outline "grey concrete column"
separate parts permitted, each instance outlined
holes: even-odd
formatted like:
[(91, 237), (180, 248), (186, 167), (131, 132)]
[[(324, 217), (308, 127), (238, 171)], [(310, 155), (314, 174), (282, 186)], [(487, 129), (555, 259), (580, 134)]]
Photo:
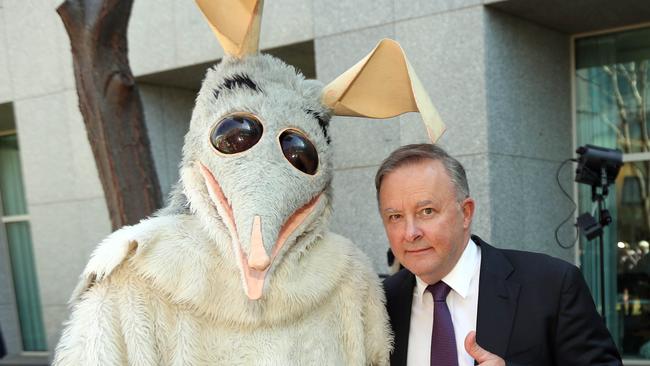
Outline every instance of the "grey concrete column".
[[(486, 83), (488, 130), (490, 202), (492, 240), (498, 245), (547, 253), (574, 262), (574, 251), (561, 248), (555, 243), (554, 230), (571, 211), (572, 205), (562, 193), (556, 182), (556, 170), (564, 159), (572, 157), (571, 79), (569, 36), (495, 10), (484, 8), (485, 21)], [(563, 172), (561, 183), (572, 193), (571, 176), (573, 165), (569, 164)], [(575, 233), (570, 222), (561, 232), (561, 240), (568, 244)]]

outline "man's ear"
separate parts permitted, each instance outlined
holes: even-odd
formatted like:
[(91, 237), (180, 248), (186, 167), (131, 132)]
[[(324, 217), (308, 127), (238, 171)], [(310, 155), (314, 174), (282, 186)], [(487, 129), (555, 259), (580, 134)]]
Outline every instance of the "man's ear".
[(334, 115), (376, 118), (390, 118), (408, 112), (419, 112), (426, 127), (430, 139), (434, 143), (446, 129), (438, 113), (399, 44), (395, 40), (383, 39), (368, 55), (329, 84), (323, 89), (322, 103), (330, 108)]
[(470, 197), (469, 197), (462, 201), (461, 205), (461, 209), (463, 213), (463, 227), (468, 230), (470, 226), (472, 221), (475, 209), (475, 201)]

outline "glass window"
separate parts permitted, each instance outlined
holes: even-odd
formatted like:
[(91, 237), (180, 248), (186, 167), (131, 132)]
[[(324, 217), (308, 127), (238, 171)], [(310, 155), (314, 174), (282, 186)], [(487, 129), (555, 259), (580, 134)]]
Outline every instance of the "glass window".
[[(577, 39), (575, 44), (576, 66), (575, 74), (576, 96), (576, 134), (578, 146), (590, 144), (623, 150), (625, 162), (605, 202), (613, 220), (604, 233), (605, 307), (607, 324), (625, 359), (650, 359), (650, 128), (650, 27), (617, 33)], [(582, 237), (580, 247), (582, 268), (597, 303), (600, 308), (600, 260), (597, 240), (588, 242)], [(580, 212), (594, 212), (595, 208), (591, 198), (591, 188), (583, 185), (578, 186)]]
[[(17, 137), (15, 130), (11, 129), (0, 130), (0, 216), (7, 238), (12, 274), (24, 351), (45, 351), (47, 348), (41, 313), (41, 306), (35, 269), (26, 203), (23, 188)], [(0, 113), (0, 120), (5, 127), (13, 127), (13, 116), (5, 113)]]

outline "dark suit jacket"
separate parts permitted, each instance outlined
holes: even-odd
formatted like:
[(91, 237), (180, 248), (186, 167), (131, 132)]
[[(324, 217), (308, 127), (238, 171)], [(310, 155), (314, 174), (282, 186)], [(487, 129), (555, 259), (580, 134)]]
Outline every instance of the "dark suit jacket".
[[(546, 255), (512, 250), (503, 250), (492, 247), (476, 236), (471, 237), (481, 248), (481, 259), (477, 323), (477, 344), (505, 359), (507, 365), (553, 365), (562, 366), (599, 365), (622, 365), (620, 356), (601, 318), (597, 312), (589, 291), (580, 271), (574, 265)], [(387, 308), (395, 338), (394, 350), (391, 356), (391, 365), (406, 365), (413, 289), (415, 285), (415, 276), (405, 269), (383, 281), (387, 299)]]

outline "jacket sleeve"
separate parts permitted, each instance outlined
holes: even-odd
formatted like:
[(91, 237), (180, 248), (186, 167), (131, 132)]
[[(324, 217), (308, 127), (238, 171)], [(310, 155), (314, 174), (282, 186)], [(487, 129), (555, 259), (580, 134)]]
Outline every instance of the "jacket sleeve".
[(559, 304), (556, 337), (555, 351), (556, 365), (588, 365), (592, 366), (599, 365), (622, 365), (622, 361), (615, 345), (601, 317), (597, 312), (589, 290), (580, 271), (574, 266), (569, 266), (564, 276)]
[(53, 362), (53, 366), (61, 366), (84, 365), (90, 366), (101, 365), (126, 365), (124, 338), (121, 333), (119, 316), (116, 303), (110, 294), (109, 285), (105, 282), (94, 285), (79, 297), (73, 304), (70, 318), (66, 324), (59, 342), (56, 348)]

